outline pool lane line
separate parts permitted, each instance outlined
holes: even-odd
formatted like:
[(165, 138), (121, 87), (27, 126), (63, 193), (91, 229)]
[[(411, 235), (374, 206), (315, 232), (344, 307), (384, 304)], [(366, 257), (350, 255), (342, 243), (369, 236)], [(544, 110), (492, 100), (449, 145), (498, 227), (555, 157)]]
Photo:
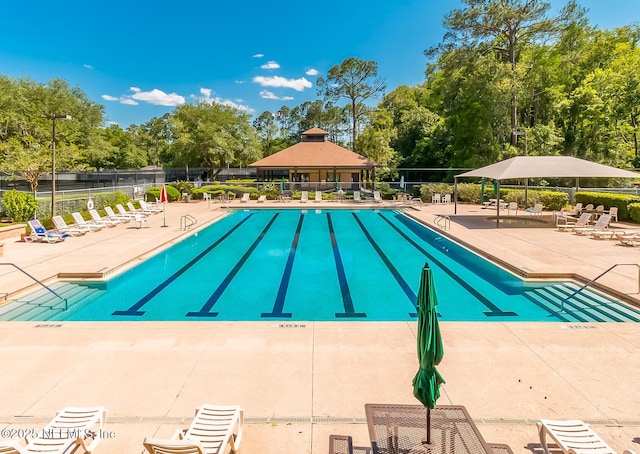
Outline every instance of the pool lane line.
[(251, 213), (234, 226), (221, 237), (177, 271), (128, 309), (124, 311), (114, 311), (111, 315), (118, 316), (141, 316), (145, 314), (145, 311), (138, 310), (141, 308), (180, 276), (201, 259), (210, 252), (228, 237), (245, 222), (256, 213)]
[(333, 254), (343, 302), (344, 312), (335, 312), (335, 318), (347, 318), (351, 317), (358, 318), (363, 318), (368, 316), (363, 312), (356, 312), (354, 306), (344, 268), (336, 238), (331, 216), (328, 211), (326, 214)]
[[(517, 316), (517, 313), (510, 311), (503, 311), (497, 306), (483, 295), (474, 289), (473, 287), (452, 271), (418, 244), (399, 228), (395, 225), (381, 213), (377, 214), (383, 219), (400, 235), (428, 258), (466, 290), (481, 302), (490, 311), (482, 313), (486, 316)], [(396, 214), (396, 216), (404, 216), (400, 214)]]
[(292, 243), (279, 288), (273, 308), (271, 312), (263, 312), (260, 316), (265, 318), (272, 317), (292, 318), (292, 313), (283, 313), (284, 304), (293, 266), (295, 258), (301, 230), (304, 219), (304, 213), (300, 213), (299, 220), (294, 235)]
[[(353, 216), (363, 232), (365, 236), (375, 250), (399, 285), (414, 307), (417, 309), (417, 299), (416, 295), (408, 284), (376, 242), (366, 228), (356, 213), (352, 213)], [(409, 312), (410, 317), (417, 317), (417, 313)]]
[(265, 236), (279, 215), (281, 213), (275, 213), (274, 215), (256, 239), (251, 245), (218, 287), (199, 311), (193, 312), (187, 312), (186, 317), (216, 317), (219, 312), (210, 312), (213, 307), (242, 267)]

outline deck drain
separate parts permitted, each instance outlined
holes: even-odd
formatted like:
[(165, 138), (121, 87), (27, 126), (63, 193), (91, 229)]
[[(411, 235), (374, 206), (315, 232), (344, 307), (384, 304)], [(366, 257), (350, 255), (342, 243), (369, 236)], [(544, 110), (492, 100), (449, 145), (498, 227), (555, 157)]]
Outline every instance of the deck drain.
[(595, 329), (598, 327), (591, 325), (563, 325), (562, 324), (561, 329)]
[(306, 328), (306, 325), (304, 324), (274, 324), (276, 325), (272, 325), (272, 327), (277, 328)]
[(38, 324), (33, 327), (37, 328), (60, 328), (66, 326), (63, 324)]

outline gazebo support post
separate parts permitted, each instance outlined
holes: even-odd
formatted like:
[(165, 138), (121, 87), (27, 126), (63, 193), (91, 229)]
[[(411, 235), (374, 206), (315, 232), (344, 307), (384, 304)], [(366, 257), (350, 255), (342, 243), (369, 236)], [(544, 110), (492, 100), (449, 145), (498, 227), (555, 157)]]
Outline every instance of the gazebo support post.
[(457, 177), (454, 177), (454, 214), (457, 214)]
[(500, 180), (495, 180), (497, 181), (497, 185), (496, 204), (497, 204), (496, 208), (497, 212), (496, 221), (496, 228), (499, 228), (500, 224), (499, 225), (500, 217), (500, 208), (501, 204), (500, 201)]

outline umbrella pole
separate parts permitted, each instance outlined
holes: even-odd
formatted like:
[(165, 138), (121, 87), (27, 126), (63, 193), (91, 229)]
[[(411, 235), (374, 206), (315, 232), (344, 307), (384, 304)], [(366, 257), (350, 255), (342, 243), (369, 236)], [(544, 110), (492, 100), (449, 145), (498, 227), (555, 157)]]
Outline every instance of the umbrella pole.
[(162, 227), (167, 227), (166, 222), (166, 202), (164, 202), (163, 219), (163, 223)]
[(432, 442), (431, 441), (431, 419), (430, 408), (426, 407), (427, 410), (426, 415), (426, 439), (422, 441), (423, 446), (433, 446)]

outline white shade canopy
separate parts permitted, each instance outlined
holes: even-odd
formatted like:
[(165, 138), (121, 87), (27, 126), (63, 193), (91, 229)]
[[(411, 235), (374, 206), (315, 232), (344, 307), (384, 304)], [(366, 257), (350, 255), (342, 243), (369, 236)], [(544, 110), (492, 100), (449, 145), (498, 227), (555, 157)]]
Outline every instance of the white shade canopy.
[(480, 177), (498, 180), (506, 180), (528, 178), (561, 178), (565, 177), (574, 178), (640, 178), (640, 174), (626, 170), (600, 164), (577, 158), (565, 156), (519, 156), (487, 166), (457, 175), (456, 178), (465, 177)]

